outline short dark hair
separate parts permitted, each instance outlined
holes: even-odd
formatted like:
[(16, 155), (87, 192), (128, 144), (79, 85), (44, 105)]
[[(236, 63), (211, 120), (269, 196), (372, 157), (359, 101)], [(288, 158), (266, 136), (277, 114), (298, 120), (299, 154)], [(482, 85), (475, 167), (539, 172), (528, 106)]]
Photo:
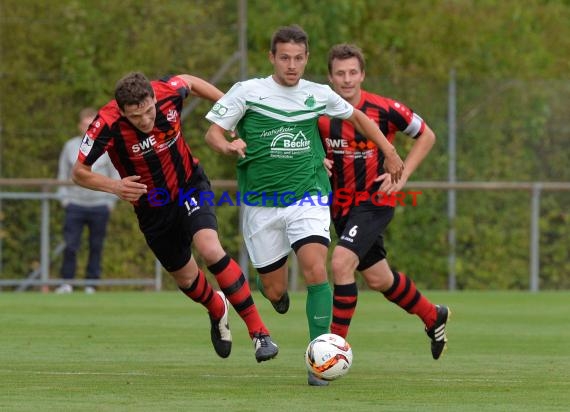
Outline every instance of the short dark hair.
[(343, 43), (332, 46), (329, 51), (328, 60), (328, 70), (331, 75), (332, 73), (332, 63), (334, 59), (343, 60), (355, 57), (358, 61), (360, 66), (361, 71), (365, 71), (365, 59), (362, 50), (358, 47), (352, 44)]
[(270, 50), (273, 55), (276, 51), (276, 43), (287, 43), (291, 42), (295, 43), (304, 44), (307, 52), (309, 51), (308, 40), (308, 36), (301, 26), (295, 24), (287, 26), (283, 26), (276, 30), (273, 35), (271, 41)]
[(154, 91), (150, 82), (144, 74), (140, 72), (131, 72), (118, 81), (115, 88), (115, 99), (120, 109), (123, 111), (126, 105), (139, 105), (148, 97), (154, 98)]

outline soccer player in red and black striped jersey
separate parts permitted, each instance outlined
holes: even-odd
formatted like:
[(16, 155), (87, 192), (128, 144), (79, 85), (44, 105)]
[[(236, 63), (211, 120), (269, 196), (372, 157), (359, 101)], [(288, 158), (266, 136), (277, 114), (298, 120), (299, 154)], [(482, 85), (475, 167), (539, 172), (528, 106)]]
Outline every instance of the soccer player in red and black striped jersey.
[[(228, 322), (228, 300), (246, 324), (255, 349), (257, 362), (268, 360), (278, 355), (278, 347), (273, 343), (253, 301), (248, 282), (239, 266), (222, 248), (217, 233), (217, 219), (210, 203), (198, 201), (202, 192), (211, 192), (210, 182), (198, 161), (192, 154), (182, 134), (181, 115), (184, 100), (191, 94), (216, 102), (224, 93), (203, 79), (185, 73), (150, 82), (141, 72), (133, 72), (120, 79), (115, 88), (115, 99), (101, 108), (85, 134), (71, 178), (78, 184), (87, 188), (112, 193), (133, 204), (140, 228), (150, 248), (166, 270), (172, 275), (178, 286), (187, 296), (207, 309), (211, 324), (211, 339), (217, 354), (223, 358), (230, 356), (232, 340)], [(122, 179), (113, 179), (93, 172), (91, 166), (106, 151)], [(191, 254), (192, 244), (215, 276), (221, 290), (216, 293)]]
[(369, 287), (382, 293), (389, 300), (412, 314), (419, 316), (425, 325), (425, 330), (431, 340), (432, 358), (438, 359), (445, 348), (447, 340), (445, 328), (450, 311), (446, 306), (433, 304), (421, 294), (412, 280), (404, 274), (391, 269), (386, 259), (383, 234), (394, 215), (396, 197), (409, 178), (430, 151), (436, 139), (434, 134), (425, 121), (402, 103), (361, 89), (365, 76), (365, 61), (362, 51), (354, 45), (340, 44), (330, 48), (328, 62), (329, 78), (334, 90), (355, 107), (360, 109), (372, 119), (392, 144), (398, 130), (416, 140), (404, 162), (404, 171), (401, 179), (394, 183), (382, 168), (383, 154), (348, 123), (342, 120), (322, 116), (319, 120), (319, 129), (327, 154), (327, 163), (330, 168), (333, 193), (333, 201), (331, 207), (332, 220), (339, 239), (332, 256), (332, 268), (334, 280), (332, 332), (346, 338), (357, 301), (357, 288), (354, 271), (359, 270)]

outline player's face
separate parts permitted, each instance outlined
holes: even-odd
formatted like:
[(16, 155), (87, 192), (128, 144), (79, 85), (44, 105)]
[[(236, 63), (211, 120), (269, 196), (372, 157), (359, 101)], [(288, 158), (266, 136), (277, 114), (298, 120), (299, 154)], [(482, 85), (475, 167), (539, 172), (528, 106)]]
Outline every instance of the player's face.
[(304, 72), (308, 59), (308, 53), (304, 44), (298, 43), (290, 42), (288, 43), (276, 43), (276, 53), (274, 54), (270, 52), (269, 55), (270, 60), (274, 67), (274, 71), (273, 78), (278, 84), (289, 87), (294, 86), (298, 83)]
[(89, 126), (95, 118), (95, 116), (87, 116), (81, 118), (79, 124), (78, 123), (78, 128), (81, 134), (85, 134)]
[(155, 108), (156, 98), (147, 97), (141, 104), (125, 105), (124, 111), (120, 113), (129, 120), (133, 126), (145, 133), (150, 133), (153, 129), (156, 117), (156, 106)]
[(361, 84), (364, 80), (366, 74), (361, 70), (358, 59), (355, 56), (347, 59), (333, 59), (331, 67), (331, 72), (329, 75), (329, 80), (331, 83), (334, 90), (346, 100), (353, 105), (357, 105), (359, 103), (361, 92)]

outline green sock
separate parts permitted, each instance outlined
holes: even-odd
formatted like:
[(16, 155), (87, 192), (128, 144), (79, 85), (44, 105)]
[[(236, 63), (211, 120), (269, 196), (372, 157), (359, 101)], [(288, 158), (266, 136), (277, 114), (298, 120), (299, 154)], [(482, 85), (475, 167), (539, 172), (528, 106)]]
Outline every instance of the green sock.
[(329, 333), (332, 314), (332, 291), (328, 281), (321, 284), (311, 285), (307, 287), (306, 312), (308, 322), (310, 341), (322, 334)]

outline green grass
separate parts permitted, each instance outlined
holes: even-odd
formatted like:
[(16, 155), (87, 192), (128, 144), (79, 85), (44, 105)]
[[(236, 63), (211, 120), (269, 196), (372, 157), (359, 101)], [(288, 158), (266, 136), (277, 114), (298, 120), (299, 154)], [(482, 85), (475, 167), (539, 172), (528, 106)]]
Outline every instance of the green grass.
[(448, 328), (449, 348), (442, 360), (434, 361), (429, 353), (429, 343), (419, 319), (409, 315), (372, 292), (362, 292), (348, 339), (353, 347), (354, 363), (348, 375), (325, 388), (307, 387), (303, 356), (308, 337), (304, 309), (305, 293), (292, 294), (292, 305), (288, 315), (278, 315), (256, 291), (254, 298), (281, 351), (275, 360), (257, 365), (245, 327), (234, 311), (230, 315), (234, 344), (231, 356), (223, 360), (216, 356), (209, 340), (209, 322), (204, 310), (177, 292), (102, 292), (94, 295), (74, 294), (0, 293), (0, 411), (309, 411), (567, 411), (570, 404), (570, 293), (430, 292), (425, 294), (435, 302), (449, 304), (454, 312)]

